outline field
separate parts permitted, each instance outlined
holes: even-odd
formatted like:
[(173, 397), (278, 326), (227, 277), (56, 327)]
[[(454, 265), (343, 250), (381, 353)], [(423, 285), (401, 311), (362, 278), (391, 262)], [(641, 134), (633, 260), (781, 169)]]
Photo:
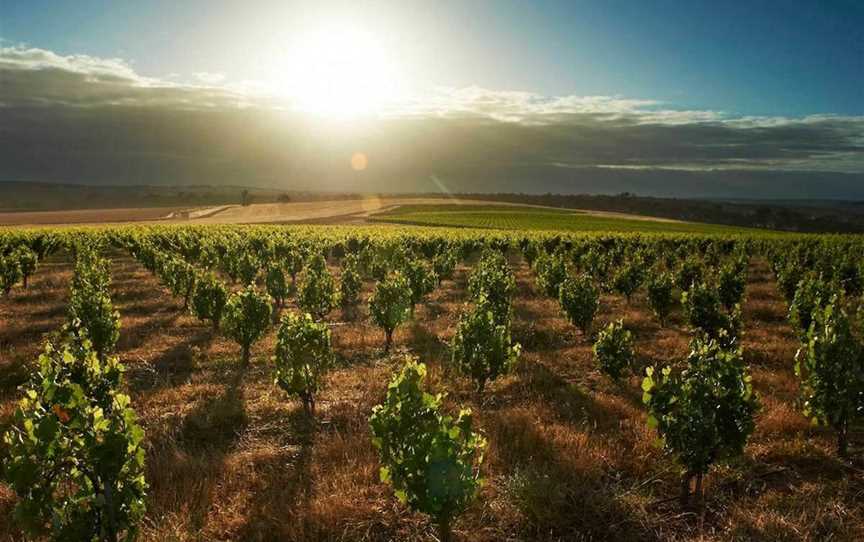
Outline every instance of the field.
[(393, 223), (435, 226), (483, 228), (535, 231), (542, 230), (554, 230), (572, 232), (585, 231), (706, 233), (741, 233), (754, 230), (720, 225), (696, 223), (596, 211), (583, 211), (517, 206), (508, 209), (487, 205), (446, 205), (403, 205), (374, 215), (373, 220)]
[[(788, 305), (780, 291), (761, 237), (735, 237), (728, 228), (671, 222), (638, 221), (549, 210), (492, 210), (485, 206), (433, 209), (404, 206), (376, 218), (401, 222), (531, 230), (656, 231), (690, 232), (689, 236), (611, 236), (621, 243), (716, 241), (722, 237), (698, 237), (691, 233), (725, 234), (734, 242), (749, 239), (756, 244), (747, 266), (741, 344), (761, 406), (744, 454), (712, 468), (706, 478), (704, 511), (679, 505), (680, 468), (673, 457), (656, 446), (657, 433), (647, 425), (640, 384), (643, 367), (679, 363), (688, 353), (691, 334), (680, 304), (675, 305), (665, 327), (661, 327), (640, 287), (629, 302), (619, 292), (603, 291), (594, 329), (621, 318), (635, 337), (634, 372), (616, 383), (598, 371), (591, 340), (565, 319), (557, 300), (543, 294), (519, 244), (519, 235), (483, 230), (382, 226), (203, 226), (189, 230), (191, 236), (240, 234), (237, 242), (264, 237), (306, 240), (316, 250), (328, 249), (327, 268), (339, 282), (347, 239), (359, 237), (397, 245), (438, 235), (454, 243), (507, 243), (506, 258), (517, 282), (513, 298), (512, 336), (524, 349), (514, 371), (491, 382), (482, 396), (450, 364), (450, 347), (460, 316), (471, 299), (467, 284), (481, 251), (468, 251), (453, 273), (420, 302), (412, 318), (396, 329), (393, 350), (385, 354), (383, 333), (371, 320), (367, 302), (376, 280), (365, 276), (357, 308), (330, 310), (324, 319), (331, 332), (337, 364), (327, 374), (314, 417), (306, 414), (301, 403), (273, 384), (274, 325), (253, 347), (250, 367), (240, 367), (238, 345), (182, 308), (184, 303), (120, 243), (108, 243), (101, 253), (110, 260), (110, 296), (122, 319), (116, 353), (127, 368), (125, 386), (145, 431), (147, 506), (139, 541), (283, 540), (437, 540), (433, 524), (397, 501), (391, 487), (379, 480), (379, 456), (371, 441), (369, 415), (385, 396), (388, 381), (410, 353), (428, 365), (430, 390), (447, 392), (446, 408), (470, 407), (489, 444), (481, 469), (486, 484), (453, 526), (456, 540), (864, 540), (864, 472), (859, 449), (860, 433), (852, 432), (853, 460), (842, 460), (835, 454), (835, 437), (829, 429), (812, 426), (801, 412), (799, 382), (792, 368), (800, 343), (787, 318)], [(74, 269), (72, 253), (64, 246), (44, 258), (26, 289), (18, 285), (0, 299), (0, 432), (11, 427), (13, 411), (47, 335), (64, 324)], [(12, 518), (17, 496), (0, 482), (0, 540), (20, 540), (22, 535)], [(86, 229), (118, 236), (172, 236), (173, 228)], [(291, 294), (282, 312), (297, 310), (297, 294)], [(532, 232), (538, 242), (553, 238)], [(592, 242), (589, 233), (574, 240)]]
[(653, 217), (596, 211), (563, 210), (549, 207), (455, 199), (427, 198), (382, 198), (370, 196), (366, 198), (282, 203), (260, 203), (247, 206), (229, 205), (194, 207), (170, 207), (95, 209), (27, 212), (0, 212), (0, 225), (70, 225), (140, 223), (203, 224), (252, 224), (285, 223), (347, 224), (384, 223), (511, 229), (534, 231), (542, 230), (585, 231), (730, 233), (752, 231), (733, 227), (677, 221)]

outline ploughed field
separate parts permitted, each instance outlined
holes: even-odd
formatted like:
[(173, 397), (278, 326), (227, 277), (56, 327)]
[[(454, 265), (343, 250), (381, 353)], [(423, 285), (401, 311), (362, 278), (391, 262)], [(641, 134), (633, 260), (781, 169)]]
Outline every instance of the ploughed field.
[[(27, 243), (47, 231), (56, 239), (25, 288), (18, 283), (0, 298), (0, 432), (14, 427), (13, 413), (33, 372), (46, 335), (58, 331), (66, 321), (75, 269), (72, 246), (106, 232), (98, 252), (109, 261), (110, 298), (122, 324), (113, 351), (126, 368), (122, 385), (144, 431), (145, 514), (138, 521), (138, 540), (437, 540), (436, 521), (398, 501), (390, 484), (381, 481), (379, 450), (373, 443), (369, 419), (409, 354), (427, 366), (426, 391), (447, 393), (443, 407), (452, 414), (470, 407), (473, 426), (487, 441), (483, 461), (475, 464), (483, 481), (476, 495), (451, 522), (454, 540), (864, 540), (864, 466), (859, 425), (850, 429), (850, 458), (838, 457), (835, 430), (812, 424), (802, 412), (800, 381), (792, 367), (801, 342), (787, 315), (789, 308), (771, 264), (800, 245), (841, 242), (861, 248), (853, 238), (832, 238), (671, 235), (575, 235), (432, 228), (203, 226), (198, 228), (140, 226), (105, 230), (9, 230), (0, 233), (0, 244)], [(431, 251), (456, 250), (455, 270), (421, 298), (412, 315), (396, 327), (389, 352), (385, 352), (385, 333), (373, 322), (368, 301), (376, 286), (375, 271), (363, 272), (358, 304), (330, 309), (321, 319), (330, 331), (334, 359), (316, 395), (314, 412), (273, 382), (278, 324), (270, 326), (251, 347), (249, 365), (243, 367), (239, 344), (183, 308), (184, 299), (165, 286), (171, 273), (146, 269), (147, 255), (182, 260), (199, 272), (209, 265), (230, 292), (243, 290), (228, 259), (239, 249), (288, 269), (287, 259), (274, 244), (302, 254), (301, 278), (314, 254), (326, 255), (326, 270), (339, 286), (346, 254), (371, 246), (384, 264), (403, 250), (420, 260), (432, 261)], [(674, 289), (675, 302), (663, 327), (650, 307), (644, 283), (629, 299), (576, 255), (586, 244), (610, 258), (607, 280), (639, 253), (657, 261), (645, 269), (675, 271), (689, 258), (701, 262), (707, 282), (732, 256), (733, 247), (747, 246), (746, 279), (737, 341), (760, 405), (743, 454), (713, 464), (703, 480), (703, 501), (680, 504), (681, 466), (675, 454), (661, 447), (642, 398), (645, 367), (684, 366), (694, 332)], [(478, 392), (472, 378), (452, 365), (452, 345), (461, 317), (478, 302), (469, 290), (469, 278), (488, 245), (503, 254), (515, 280), (509, 329), (512, 342), (522, 344), (518, 362)], [(539, 280), (535, 250), (564, 258), (569, 275), (587, 274), (599, 290), (599, 304), (588, 336), (572, 324)], [(599, 370), (592, 347), (598, 332), (619, 318), (632, 335), (634, 356), (617, 382)], [(20, 500), (10, 484), (0, 481), (0, 540), (20, 540), (23, 535), (12, 511)], [(516, 211), (494, 216), (480, 210), (459, 214), (460, 225), (530, 228)], [(207, 240), (228, 250), (207, 265), (200, 252), (181, 249)], [(292, 287), (281, 314), (298, 312), (298, 293)], [(264, 269), (253, 280), (261, 294), (267, 290)], [(398, 219), (419, 223), (418, 213), (396, 211)], [(448, 224), (447, 211), (435, 215), (436, 223)], [(559, 213), (548, 212), (543, 220), (556, 221)], [(0, 444), (0, 458), (10, 449)]]

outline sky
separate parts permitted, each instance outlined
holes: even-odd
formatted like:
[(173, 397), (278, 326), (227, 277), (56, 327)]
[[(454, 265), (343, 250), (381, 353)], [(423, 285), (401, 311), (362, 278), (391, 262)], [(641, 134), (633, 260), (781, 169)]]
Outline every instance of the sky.
[[(653, 195), (864, 198), (864, 3), (844, 0), (812, 2), (594, 1), (399, 1), (383, 2), (199, 1), (0, 0), (0, 179), (100, 183), (233, 183), (304, 189), (394, 191), (398, 190), (612, 192), (624, 190)], [(351, 169), (351, 155), (369, 155), (362, 175)]]

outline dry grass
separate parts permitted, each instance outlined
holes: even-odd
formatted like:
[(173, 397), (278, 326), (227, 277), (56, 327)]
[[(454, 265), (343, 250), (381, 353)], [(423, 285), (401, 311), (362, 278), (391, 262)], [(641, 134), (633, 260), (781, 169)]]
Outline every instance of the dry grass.
[[(513, 258), (519, 287), (515, 305), (514, 335), (526, 348), (518, 371), (495, 382), (480, 403), (467, 381), (444, 370), (447, 348), (465, 294), (466, 268), (460, 267), (454, 280), (445, 282), (396, 334), (397, 354), (382, 356), (383, 334), (369, 324), (366, 306), (346, 320), (338, 309), (330, 315), (338, 361), (320, 401), (315, 423), (305, 417), (301, 406), (272, 385), (269, 362), (274, 332), (254, 348), (252, 367), (244, 373), (238, 369), (238, 348), (193, 318), (137, 263), (117, 253), (113, 269), (113, 297), (123, 319), (119, 353), (128, 366), (128, 386), (147, 433), (147, 477), (150, 484), (149, 510), (140, 539), (147, 541), (274, 540), (433, 540), (427, 519), (404, 509), (377, 478), (378, 464), (366, 422), (373, 406), (382, 399), (390, 372), (399, 365), (402, 352), (414, 353), (430, 365), (430, 385), (450, 391), (450, 404), (471, 405), (491, 444), (483, 470), (487, 481), (478, 500), (456, 525), (457, 538), (470, 540), (742, 540), (864, 540), (864, 478), (835, 459), (831, 434), (810, 427), (796, 406), (797, 386), (791, 367), (797, 342), (784, 317), (785, 309), (763, 261), (752, 265), (745, 315), (745, 348), (763, 404), (755, 433), (742, 459), (713, 471), (707, 479), (708, 507), (700, 534), (699, 519), (673, 502), (660, 502), (678, 494), (676, 464), (653, 445), (655, 435), (646, 426), (637, 376), (617, 385), (602, 377), (593, 366), (589, 342), (559, 315), (556, 302), (536, 295), (530, 272), (520, 259)], [(0, 300), (0, 429), (8, 423), (18, 390), (39, 350), (42, 335), (62, 325), (71, 267), (61, 254), (42, 266), (28, 291), (16, 289), (10, 298)], [(676, 312), (665, 329), (658, 326), (640, 295), (629, 306), (619, 296), (604, 296), (599, 323), (622, 317), (635, 334), (641, 365), (674, 361), (686, 355), (688, 337)], [(0, 540), (20, 539), (10, 516), (15, 497), (0, 484)]]

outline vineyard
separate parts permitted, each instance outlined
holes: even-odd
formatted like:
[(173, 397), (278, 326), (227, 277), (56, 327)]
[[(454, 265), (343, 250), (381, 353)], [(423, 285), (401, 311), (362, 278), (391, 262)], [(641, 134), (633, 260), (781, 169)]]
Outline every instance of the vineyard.
[(385, 220), (461, 227), (452, 229), (405, 226), (139, 226), (0, 230), (0, 539), (93, 540), (864, 540), (864, 304), (864, 244), (858, 236), (785, 236), (715, 227), (585, 216), (586, 231), (540, 231), (574, 215), (553, 210), (488, 212), (481, 207), (423, 213), (406, 206), (380, 216)]
[(413, 225), (440, 226), (540, 231), (551, 230), (577, 232), (633, 232), (723, 234), (755, 233), (754, 230), (720, 225), (656, 219), (650, 217), (558, 209), (547, 207), (534, 207), (516, 206), (505, 208), (492, 205), (460, 205), (444, 204), (432, 205), (427, 203), (422, 205), (415, 204), (401, 205), (393, 209), (374, 215), (374, 221)]

